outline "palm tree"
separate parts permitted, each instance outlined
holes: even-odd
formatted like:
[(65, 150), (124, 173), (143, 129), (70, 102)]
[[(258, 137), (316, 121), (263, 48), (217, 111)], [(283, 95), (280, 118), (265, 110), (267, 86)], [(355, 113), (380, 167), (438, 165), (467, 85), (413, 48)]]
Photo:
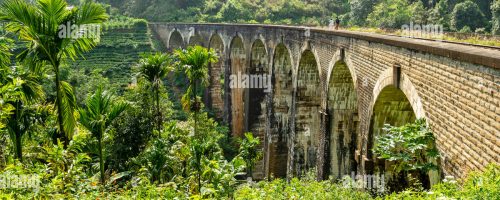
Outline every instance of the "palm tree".
[[(27, 42), (27, 49), (17, 56), (21, 59), (29, 58), (38, 62), (42, 62), (52, 66), (53, 73), (55, 74), (56, 103), (58, 127), (60, 137), (64, 139), (66, 146), (73, 134), (76, 122), (74, 116), (74, 111), (76, 107), (74, 94), (70, 84), (61, 80), (59, 71), (61, 64), (63, 64), (67, 58), (75, 59), (84, 52), (90, 51), (98, 42), (98, 37), (97, 33), (90, 31), (91, 25), (102, 23), (108, 18), (104, 8), (100, 5), (91, 1), (86, 1), (78, 7), (68, 7), (66, 0), (38, 0), (34, 3), (30, 3), (24, 0), (5, 0), (0, 7), (0, 21), (8, 22), (5, 26), (6, 31), (16, 34), (20, 40)], [(74, 27), (79, 27), (68, 34), (63, 34)], [(77, 33), (86, 33), (86, 36), (82, 36)]]
[(161, 123), (162, 121), (160, 105), (160, 90), (163, 84), (162, 80), (172, 71), (171, 65), (173, 60), (171, 56), (167, 54), (155, 53), (157, 54), (145, 54), (142, 58), (139, 63), (139, 77), (141, 77), (148, 81), (153, 95), (153, 101), (155, 102), (153, 108), (155, 111), (156, 127), (159, 135), (161, 128)]
[(39, 84), (43, 75), (39, 74), (43, 71), (36, 68), (42, 66), (38, 65), (33, 71), (27, 70), (22, 66), (16, 66), (11, 72), (7, 79), (8, 81), (6, 84), (12, 85), (9, 91), (10, 95), (6, 100), (8, 104), (12, 105), (14, 110), (11, 113), (7, 118), (6, 122), (7, 126), (7, 131), (14, 147), (16, 156), (22, 163), (23, 158), (22, 155), (22, 138), (37, 122), (41, 120), (42, 115), (48, 112), (43, 112), (46, 107), (34, 104), (39, 100), (44, 99), (44, 93), (41, 85)]
[(194, 112), (195, 128), (194, 126), (195, 135), (197, 135), (197, 115), (201, 108), (199, 97), (197, 96), (198, 92), (199, 86), (208, 86), (209, 82), (208, 67), (210, 63), (218, 63), (218, 57), (213, 49), (209, 50), (201, 46), (196, 46), (192, 47), (189, 47), (185, 50), (180, 50), (174, 51), (179, 60), (182, 67), (184, 67), (185, 73), (189, 80), (189, 86), (186, 92), (182, 98), (183, 108)]
[(103, 91), (100, 86), (95, 93), (87, 99), (85, 109), (81, 108), (79, 109), (80, 117), (80, 121), (83, 126), (87, 128), (98, 141), (99, 155), (100, 171), (101, 181), (104, 185), (105, 180), (104, 173), (104, 165), (102, 149), (102, 140), (104, 135), (111, 124), (128, 106), (128, 103), (122, 102), (114, 103), (113, 95), (106, 91)]

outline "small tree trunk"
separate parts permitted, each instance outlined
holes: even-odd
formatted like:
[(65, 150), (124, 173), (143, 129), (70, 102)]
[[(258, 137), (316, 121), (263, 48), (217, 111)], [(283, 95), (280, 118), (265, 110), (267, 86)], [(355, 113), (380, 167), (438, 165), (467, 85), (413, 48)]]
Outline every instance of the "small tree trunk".
[(66, 149), (69, 144), (69, 140), (66, 134), (64, 129), (62, 105), (62, 98), (60, 81), (59, 66), (59, 62), (53, 62), (52, 64), (54, 68), (55, 74), (56, 93), (57, 115), (59, 130), (59, 139), (60, 137), (63, 141), (64, 147)]
[(193, 84), (194, 94), (194, 101), (195, 105), (194, 116), (195, 125), (194, 130), (195, 136), (198, 136), (197, 132), (198, 116), (197, 117), (198, 113), (198, 108), (199, 110), (197, 103), (198, 105), (197, 96), (197, 85), (195, 80)]
[(158, 135), (158, 136), (162, 135), (160, 134), (161, 128), (161, 117), (160, 108), (159, 95), (159, 91), (157, 87), (156, 92), (156, 100), (155, 98), (156, 104), (156, 119)]
[(21, 162), (23, 161), (22, 154), (22, 136), (19, 124), (20, 118), (19, 120), (20, 116), (21, 102), (18, 100), (17, 102), (16, 100), (15, 117), (16, 119), (14, 123), (15, 134), (15, 138), (11, 138), (14, 140), (15, 150), (16, 155), (17, 159)]
[(16, 142), (16, 155), (20, 162), (24, 161), (23, 160), (22, 151), (22, 138), (20, 134), (21, 133), (16, 133), (15, 144)]
[(100, 174), (101, 182), (104, 186), (105, 183), (104, 168), (103, 156), (102, 149), (102, 131), (99, 139), (98, 137), (99, 146), (98, 144), (99, 148), (99, 156), (100, 170)]

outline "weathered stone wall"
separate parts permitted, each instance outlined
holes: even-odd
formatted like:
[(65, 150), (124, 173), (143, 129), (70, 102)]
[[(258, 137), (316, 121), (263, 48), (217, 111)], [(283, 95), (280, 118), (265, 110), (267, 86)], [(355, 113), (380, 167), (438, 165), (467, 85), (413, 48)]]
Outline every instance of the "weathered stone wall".
[[(263, 139), (264, 165), (261, 169), (265, 175), (273, 174), (283, 176), (299, 172), (298, 168), (306, 168), (313, 161), (319, 168), (319, 173), (324, 177), (323, 171), (338, 176), (356, 168), (363, 173), (372, 166), (374, 160), (370, 152), (374, 136), (380, 132), (379, 126), (384, 123), (399, 125), (417, 118), (425, 118), (437, 138), (437, 146), (442, 156), (441, 169), (446, 174), (462, 177), (470, 170), (483, 168), (490, 162), (500, 163), (500, 51), (469, 46), (363, 33), (356, 33), (345, 31), (330, 31), (300, 27), (252, 25), (190, 24), (151, 24), (152, 30), (171, 45), (178, 45), (177, 38), (190, 38), (190, 34), (197, 33), (207, 42), (215, 33), (221, 36), (226, 54), (221, 57), (224, 63), (224, 120), (230, 122), (233, 134), (241, 136), (243, 132), (252, 129), (249, 116), (258, 114), (250, 112), (253, 96), (243, 90), (236, 90), (229, 88), (227, 76), (238, 71), (248, 72), (255, 54), (259, 62), (272, 63), (268, 68), (273, 77), (273, 91), (263, 100), (257, 98), (261, 105), (257, 119), (265, 120), (260, 126), (265, 125)], [(266, 57), (250, 52), (257, 38), (261, 40), (267, 51)], [(342, 60), (346, 64), (344, 68), (336, 70), (335, 63)], [(222, 91), (216, 87), (212, 87), (212, 96)], [(282, 162), (286, 158), (288, 164), (284, 170)], [(309, 151), (317, 154), (315, 160)], [(186, 40), (179, 44), (189, 44)], [(399, 73), (394, 71), (399, 68)]]
[(217, 54), (220, 58), (217, 63), (210, 64), (209, 70), (210, 80), (210, 86), (207, 92), (209, 97), (208, 102), (208, 106), (214, 111), (217, 118), (223, 119), (224, 103), (224, 89), (223, 91), (225, 79), (224, 72), (224, 60), (225, 56), (224, 47), (224, 42), (218, 34), (214, 34), (210, 39), (209, 48), (213, 49)]
[[(246, 110), (245, 106), (249, 104), (248, 103), (245, 97), (246, 93), (244, 88), (230, 88), (231, 101), (230, 103), (231, 107), (231, 112), (230, 123), (232, 127), (231, 132), (236, 136), (242, 137), (245, 131), (245, 120), (248, 115), (245, 111)], [(246, 74), (247, 67), (246, 58), (247, 57), (244, 44), (240, 37), (235, 37), (232, 41), (231, 45), (230, 54), (230, 64), (229, 64), (231, 75), (236, 76), (242, 75)]]

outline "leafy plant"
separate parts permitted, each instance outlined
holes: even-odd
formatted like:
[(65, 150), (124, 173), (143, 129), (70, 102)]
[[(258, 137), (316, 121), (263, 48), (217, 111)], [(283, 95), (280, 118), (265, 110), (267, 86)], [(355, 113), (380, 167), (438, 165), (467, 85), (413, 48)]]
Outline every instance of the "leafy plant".
[(139, 76), (145, 79), (149, 82), (149, 87), (151, 90), (155, 104), (154, 108), (155, 112), (156, 125), (158, 133), (160, 135), (162, 120), (162, 115), (160, 109), (160, 90), (163, 84), (162, 79), (164, 79), (172, 70), (171, 66), (173, 61), (171, 56), (167, 54), (155, 53), (157, 54), (145, 54), (139, 62)]
[(16, 153), (16, 157), (22, 162), (23, 158), (22, 153), (22, 140), (24, 135), (31, 130), (33, 126), (39, 122), (43, 122), (45, 117), (49, 111), (42, 105), (37, 104), (37, 101), (44, 98), (44, 93), (40, 84), (42, 76), (41, 74), (42, 70), (42, 66), (34, 64), (30, 69), (23, 66), (19, 66), (13, 67), (13, 69), (4, 83), (5, 84), (11, 84), (9, 91), (9, 98), (4, 102), (12, 105), (14, 110), (7, 118), (7, 131), (14, 147)]
[(391, 162), (392, 170), (397, 176), (401, 175), (406, 176), (406, 172), (418, 172), (420, 181), (426, 181), (427, 173), (431, 170), (437, 170), (436, 159), (440, 156), (434, 144), (435, 140), (433, 134), (427, 126), (425, 119), (418, 119), (413, 123), (398, 127), (394, 127), (387, 124), (383, 127), (384, 134), (380, 136), (376, 137), (375, 144), (373, 151), (380, 159), (384, 159)]
[(87, 128), (98, 141), (99, 155), (101, 181), (104, 185), (105, 181), (104, 166), (104, 161), (102, 147), (102, 140), (106, 132), (110, 126), (113, 121), (128, 107), (128, 104), (123, 102), (114, 102), (113, 96), (109, 92), (105, 91), (104, 92), (100, 86), (93, 95), (88, 98), (86, 104), (86, 109), (79, 109), (80, 116), (80, 120), (81, 124)]
[(245, 162), (246, 163), (247, 175), (248, 177), (252, 177), (252, 171), (255, 164), (261, 157), (262, 156), (259, 150), (258, 149), (260, 142), (258, 136), (257, 138), (253, 137), (253, 133), (248, 132), (244, 133), (245, 137), (241, 142), (239, 152), (239, 156), (241, 156)]
[(194, 132), (197, 136), (197, 125), (198, 113), (201, 108), (201, 103), (198, 94), (199, 86), (208, 86), (209, 82), (208, 67), (210, 63), (218, 63), (218, 58), (216, 53), (213, 49), (207, 50), (209, 49), (199, 46), (195, 46), (193, 47), (189, 47), (185, 50), (176, 50), (175, 54), (179, 60), (179, 64), (182, 68), (187, 76), (189, 80), (189, 86), (185, 94), (183, 95), (182, 100), (183, 108), (190, 111), (194, 112), (194, 118), (195, 122), (194, 127)]
[(18, 57), (24, 59), (50, 64), (55, 75), (57, 115), (59, 132), (67, 145), (74, 131), (76, 123), (73, 113), (76, 107), (72, 88), (68, 83), (61, 80), (60, 67), (64, 62), (66, 58), (75, 59), (80, 54), (91, 50), (97, 43), (97, 35), (93, 35), (89, 38), (85, 37), (60, 37), (60, 26), (67, 26), (67, 24), (71, 24), (80, 26), (84, 25), (101, 23), (108, 18), (104, 9), (100, 5), (90, 1), (86, 1), (79, 7), (74, 7), (70, 10), (65, 0), (37, 0), (35, 4), (22, 0), (7, 0), (0, 5), (0, 21), (6, 21), (5, 29), (9, 32), (16, 34), (21, 41), (27, 42), (27, 49), (21, 53)]

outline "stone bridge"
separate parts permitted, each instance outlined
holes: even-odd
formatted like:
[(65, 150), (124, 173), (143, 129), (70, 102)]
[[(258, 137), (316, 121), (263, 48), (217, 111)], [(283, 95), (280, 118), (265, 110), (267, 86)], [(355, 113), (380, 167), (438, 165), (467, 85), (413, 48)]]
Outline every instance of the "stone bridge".
[[(150, 28), (169, 50), (194, 45), (201, 45), (215, 50), (220, 56), (219, 62), (210, 66), (210, 85), (205, 94), (206, 105), (214, 110), (216, 116), (230, 125), (233, 135), (241, 136), (248, 131), (258, 136), (262, 142), (263, 160), (257, 164), (254, 174), (254, 178), (297, 176), (316, 166), (318, 177), (325, 178), (329, 176), (339, 177), (354, 173), (365, 174), (384, 169), (387, 163), (376, 158), (371, 151), (376, 136), (380, 134), (384, 123), (399, 126), (424, 117), (436, 137), (436, 144), (441, 156), (439, 162), (441, 174), (463, 177), (471, 170), (482, 169), (489, 163), (500, 163), (500, 50), (473, 46), (374, 34), (300, 27), (265, 25), (223, 24), (181, 24), (151, 23)], [(265, 87), (251, 87), (243, 88), (232, 85), (232, 81), (246, 75), (266, 75), (270, 76), (250, 76), (255, 79), (269, 77), (271, 81), (261, 83)], [(268, 84), (272, 89), (265, 89)]]

